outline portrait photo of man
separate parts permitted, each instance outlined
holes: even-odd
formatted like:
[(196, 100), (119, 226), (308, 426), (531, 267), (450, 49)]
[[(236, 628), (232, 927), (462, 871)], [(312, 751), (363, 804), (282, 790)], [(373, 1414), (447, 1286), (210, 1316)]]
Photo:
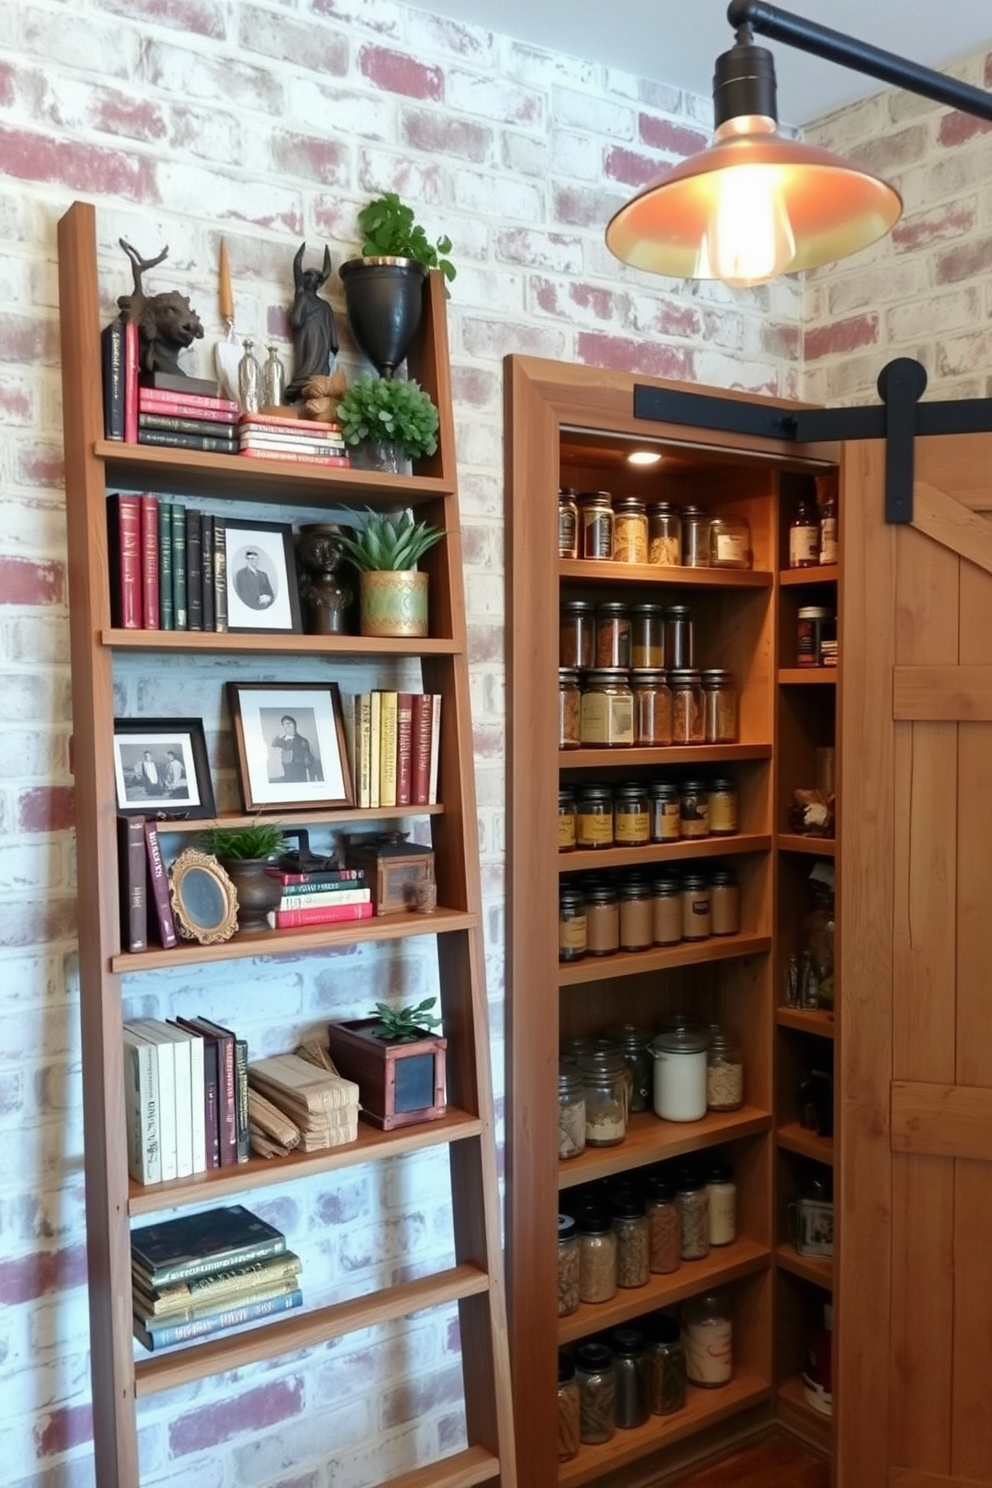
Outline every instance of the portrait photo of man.
[(241, 601), (253, 610), (265, 610), (275, 601), (275, 592), (271, 580), (260, 563), (260, 556), (257, 548), (250, 547), (245, 550), (243, 565), (236, 570), (234, 577), (234, 589)]
[(270, 780), (275, 782), (323, 781), (323, 775), (318, 758), (315, 754), (308, 739), (299, 730), (296, 717), (286, 713), (280, 719), (280, 732), (269, 742), (275, 757), (275, 763), (270, 766)]

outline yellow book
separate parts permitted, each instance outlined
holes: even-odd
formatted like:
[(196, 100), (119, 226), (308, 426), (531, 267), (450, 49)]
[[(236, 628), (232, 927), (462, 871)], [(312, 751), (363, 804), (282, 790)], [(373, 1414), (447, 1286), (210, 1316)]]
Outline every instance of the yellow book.
[(373, 691), (370, 696), (369, 774), (370, 794), (368, 805), (373, 808), (380, 806), (380, 763), (381, 707), (381, 692)]
[(356, 698), (355, 739), (356, 764), (355, 775), (356, 804), (361, 808), (368, 808), (371, 804), (370, 775), (371, 715), (371, 693), (362, 693)]
[(380, 749), (379, 764), (380, 783), (379, 805), (385, 807), (396, 806), (397, 772), (397, 701), (398, 695), (396, 691), (382, 691), (381, 696)]

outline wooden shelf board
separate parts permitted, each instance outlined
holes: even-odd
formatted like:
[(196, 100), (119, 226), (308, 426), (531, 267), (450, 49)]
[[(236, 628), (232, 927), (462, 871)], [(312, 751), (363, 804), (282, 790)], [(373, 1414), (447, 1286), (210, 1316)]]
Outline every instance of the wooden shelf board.
[(234, 1194), (396, 1156), (482, 1135), (482, 1119), (450, 1106), (442, 1118), (386, 1133), (360, 1119), (357, 1142), (342, 1147), (308, 1154), (294, 1152), (282, 1158), (253, 1158), (246, 1163), (153, 1185), (129, 1184), (128, 1212), (134, 1217), (188, 1204), (219, 1201)]
[(779, 1006), (776, 1010), (776, 1021), (779, 1026), (832, 1039), (835, 1035), (835, 1023), (833, 1014), (824, 1010), (810, 1010)]
[(576, 1312), (558, 1321), (558, 1339), (561, 1346), (623, 1323), (659, 1308), (671, 1305), (710, 1287), (731, 1282), (765, 1268), (771, 1263), (768, 1247), (741, 1236), (730, 1245), (713, 1249), (705, 1259), (683, 1263), (676, 1272), (664, 1276), (652, 1275), (646, 1287), (620, 1289), (612, 1300), (604, 1304), (581, 1304)]
[(380, 1488), (471, 1488), (475, 1485), (490, 1481), (500, 1474), (500, 1460), (481, 1446), (471, 1446), (458, 1453), (425, 1466), (389, 1479)]
[(837, 848), (836, 838), (825, 838), (786, 833), (779, 833), (776, 838), (776, 845), (779, 851), (784, 851), (824, 857), (835, 857)]
[(793, 1430), (811, 1445), (825, 1455), (829, 1455), (832, 1448), (832, 1417), (825, 1415), (814, 1408), (806, 1398), (804, 1385), (801, 1376), (795, 1376), (781, 1382), (776, 1389), (776, 1396), (779, 1418), (786, 1427)]
[(135, 1362), (135, 1392), (140, 1396), (165, 1390), (203, 1378), (270, 1359), (298, 1349), (311, 1347), (360, 1329), (378, 1326), (420, 1311), (445, 1305), (489, 1291), (489, 1278), (484, 1270), (467, 1262), (439, 1273), (396, 1284), (345, 1302), (288, 1315), (280, 1321), (261, 1324), (248, 1331), (211, 1336), (207, 1340)]
[(605, 1483), (610, 1482), (610, 1473), (668, 1444), (682, 1439), (735, 1413), (770, 1397), (772, 1392), (770, 1384), (754, 1372), (741, 1371), (725, 1386), (711, 1390), (688, 1387), (685, 1409), (669, 1416), (651, 1416), (644, 1426), (630, 1430), (619, 1430), (611, 1441), (598, 1446), (583, 1445), (574, 1459), (560, 1465), (558, 1477), (559, 1488), (566, 1488), (600, 1479)]
[(836, 667), (787, 667), (778, 669), (777, 680), (780, 685), (836, 685), (838, 671)]
[(783, 1243), (776, 1248), (775, 1255), (777, 1265), (783, 1269), (828, 1291), (833, 1291), (833, 1265), (830, 1259), (803, 1256), (799, 1254), (791, 1243)]
[(222, 496), (243, 501), (287, 502), (287, 491), (291, 487), (293, 505), (323, 507), (356, 503), (390, 511), (399, 506), (412, 506), (454, 493), (450, 482), (422, 475), (394, 476), (348, 467), (320, 466), (209, 453), (97, 440), (93, 449), (95, 457), (105, 462), (109, 486), (188, 496)]
[(833, 1139), (820, 1136), (796, 1123), (788, 1123), (776, 1129), (776, 1141), (778, 1146), (827, 1165), (833, 1165), (834, 1151)]
[(709, 1113), (701, 1121), (682, 1123), (662, 1121), (651, 1112), (640, 1113), (629, 1118), (626, 1139), (615, 1147), (596, 1148), (588, 1147), (577, 1157), (559, 1164), (559, 1189), (565, 1189), (622, 1171), (658, 1162), (709, 1146), (770, 1130), (772, 1122), (771, 1114), (751, 1106), (744, 1106), (738, 1111), (726, 1113)]
[(564, 580), (610, 584), (627, 584), (666, 585), (675, 587), (751, 589), (772, 587), (774, 576), (770, 571), (758, 570), (703, 568), (692, 568), (680, 566), (642, 565), (585, 559), (576, 560), (564, 559), (558, 562), (559, 577)]
[(836, 583), (839, 578), (839, 565), (831, 564), (805, 569), (788, 569), (780, 571), (778, 576), (780, 585), (787, 587), (820, 584)]
[(693, 764), (716, 764), (772, 757), (772, 746), (768, 743), (755, 742), (731, 744), (711, 744), (641, 748), (616, 747), (610, 748), (584, 748), (560, 751), (558, 757), (559, 769), (566, 771), (576, 769), (645, 766), (666, 767), (670, 765)]
[(770, 834), (743, 833), (730, 836), (713, 836), (702, 839), (692, 839), (666, 844), (653, 844), (643, 847), (616, 847), (592, 850), (586, 849), (564, 852), (559, 855), (560, 873), (584, 872), (643, 864), (664, 863), (768, 851), (772, 841)]
[(713, 936), (698, 942), (683, 941), (671, 947), (635, 952), (619, 952), (610, 956), (586, 957), (576, 963), (564, 963), (559, 966), (559, 983), (560, 987), (600, 982), (604, 979), (731, 959), (766, 952), (771, 948), (771, 937), (767, 935), (742, 934), (735, 936)]
[(110, 958), (110, 969), (118, 975), (185, 964), (259, 957), (273, 954), (296, 953), (362, 942), (381, 942), (402, 939), (410, 936), (439, 934), (475, 929), (479, 923), (475, 913), (439, 907), (433, 914), (399, 913), (336, 925), (332, 923), (233, 938), (218, 945), (181, 944), (171, 949), (154, 948), (142, 953), (120, 952)]
[[(443, 815), (444, 804), (383, 807), (371, 809), (349, 808), (316, 811), (309, 808), (298, 816), (308, 824), (336, 824), (346, 822), (374, 822), (393, 818)], [(215, 827), (228, 828), (246, 826), (257, 822), (260, 814), (227, 813), (217, 818), (179, 819), (160, 818), (156, 824), (160, 837), (172, 833), (197, 833)], [(285, 812), (271, 818), (291, 832), (293, 824)]]
[(354, 635), (322, 636), (293, 633), (247, 633), (235, 632), (142, 630), (109, 628), (100, 632), (100, 645), (123, 651), (212, 653), (260, 653), (327, 656), (454, 656), (462, 654), (460, 646), (452, 639), (434, 637), (415, 639), (396, 637), (380, 639)]

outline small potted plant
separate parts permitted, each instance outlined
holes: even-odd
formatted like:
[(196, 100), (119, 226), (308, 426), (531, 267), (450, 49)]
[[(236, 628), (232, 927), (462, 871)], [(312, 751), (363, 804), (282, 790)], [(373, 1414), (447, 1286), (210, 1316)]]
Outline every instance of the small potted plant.
[(379, 1001), (374, 1016), (328, 1025), (330, 1055), (339, 1074), (358, 1083), (363, 1117), (385, 1130), (443, 1117), (445, 1110), (445, 1055), (447, 1040), (434, 1031), (442, 1021), (428, 1012), (437, 1000), (433, 997), (397, 1010)]
[(439, 421), (438, 409), (430, 395), (415, 381), (382, 378), (367, 374), (352, 382), (340, 401), (336, 415), (345, 444), (359, 456), (358, 462), (369, 468), (396, 473), (401, 471), (402, 463), (430, 455), (437, 449)]
[(418, 329), (422, 307), (424, 278), (430, 269), (437, 268), (449, 284), (457, 272), (447, 256), (452, 246), (449, 238), (442, 234), (432, 243), (410, 207), (394, 192), (387, 192), (366, 205), (358, 214), (358, 225), (363, 235), (361, 257), (345, 261), (340, 269), (349, 321), (358, 346), (385, 378), (390, 378), (404, 359)]
[(238, 935), (249, 935), (268, 931), (270, 927), (268, 916), (279, 904), (283, 886), (267, 871), (274, 857), (286, 848), (282, 826), (256, 818), (249, 824), (231, 828), (213, 827), (201, 834), (202, 846), (221, 863), (234, 885), (238, 903)]
[(420, 557), (444, 536), (443, 530), (415, 520), (410, 510), (392, 515), (369, 510), (349, 536), (338, 539), (359, 574), (360, 634), (368, 636), (395, 636), (420, 637), (428, 635), (428, 575), (416, 569)]

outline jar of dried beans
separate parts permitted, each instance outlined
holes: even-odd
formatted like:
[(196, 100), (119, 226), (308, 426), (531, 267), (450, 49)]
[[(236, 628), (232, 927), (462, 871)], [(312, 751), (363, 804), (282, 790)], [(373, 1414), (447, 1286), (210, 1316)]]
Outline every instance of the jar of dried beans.
[(579, 1236), (580, 1274), (580, 1300), (591, 1305), (609, 1301), (615, 1296), (617, 1288), (617, 1242), (612, 1227), (612, 1218), (607, 1210), (599, 1208), (585, 1208), (576, 1216)]
[(635, 1193), (625, 1193), (613, 1201), (613, 1223), (617, 1241), (617, 1272), (618, 1286), (622, 1288), (636, 1288), (647, 1285), (649, 1278), (649, 1230), (643, 1202)]
[(714, 1111), (731, 1111), (739, 1109), (744, 1103), (743, 1057), (739, 1042), (734, 1034), (728, 1029), (714, 1025), (711, 1030), (707, 1055), (707, 1108)]
[(558, 1317), (568, 1316), (577, 1310), (580, 1300), (580, 1253), (578, 1231), (574, 1218), (566, 1215), (558, 1215)]

